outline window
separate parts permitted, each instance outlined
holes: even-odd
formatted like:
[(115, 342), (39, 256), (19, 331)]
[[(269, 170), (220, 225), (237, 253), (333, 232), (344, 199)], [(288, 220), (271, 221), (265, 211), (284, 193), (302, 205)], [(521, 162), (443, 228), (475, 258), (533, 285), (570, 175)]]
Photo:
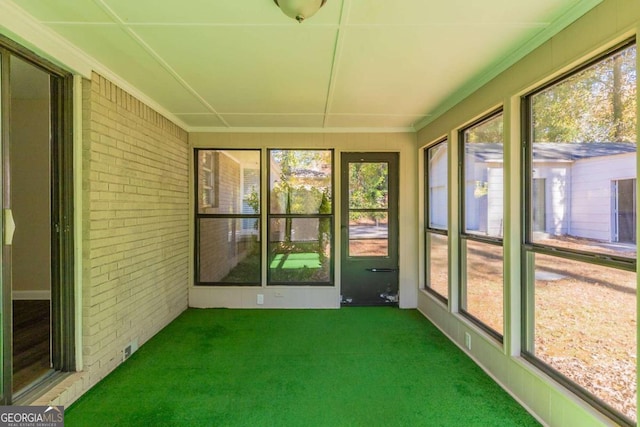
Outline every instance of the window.
[(203, 208), (217, 207), (218, 203), (218, 192), (216, 188), (218, 181), (215, 176), (217, 170), (218, 154), (216, 151), (211, 150), (200, 152), (199, 162), (200, 168), (199, 176), (201, 189), (200, 194), (201, 198), (200, 203)]
[(474, 123), (460, 132), (461, 150), (461, 210), (461, 271), (460, 312), (482, 328), (495, 338), (501, 341), (503, 333), (503, 253), (502, 248), (503, 226), (503, 122), (502, 111), (498, 111)]
[(197, 195), (196, 230), (196, 285), (261, 285), (260, 207), (260, 150), (196, 150)]
[(523, 105), (526, 140), (523, 153), (525, 176), (524, 183), (525, 241), (523, 246), (525, 263), (523, 283), (524, 307), (523, 356), (620, 424), (635, 425), (637, 417), (636, 398), (636, 237), (636, 47), (630, 44), (623, 46), (526, 96)]
[(390, 208), (389, 201), (389, 164), (385, 162), (349, 162), (348, 167), (348, 184), (349, 236), (347, 248), (348, 257), (389, 257), (389, 212)]
[(448, 141), (445, 139), (426, 149), (425, 154), (425, 199), (426, 203), (425, 212), (425, 257), (425, 288), (446, 303), (448, 296), (448, 170)]
[(269, 204), (268, 227), (269, 244), (268, 267), (268, 285), (333, 285), (333, 244), (332, 233), (334, 221), (332, 196), (333, 192), (333, 150), (269, 150)]

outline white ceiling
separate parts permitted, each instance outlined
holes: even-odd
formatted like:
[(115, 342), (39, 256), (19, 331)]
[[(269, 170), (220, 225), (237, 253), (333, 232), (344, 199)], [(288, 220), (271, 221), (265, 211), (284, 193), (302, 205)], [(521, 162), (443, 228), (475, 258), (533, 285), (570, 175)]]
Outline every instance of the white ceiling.
[(313, 17), (301, 24), (285, 16), (271, 0), (14, 0), (14, 4), (25, 11), (41, 24), (56, 32), (159, 105), (188, 130), (304, 129), (309, 130), (410, 130), (420, 128), (458, 99), (487, 81), (504, 68), (595, 5), (600, 0), (396, 0), (331, 0)]

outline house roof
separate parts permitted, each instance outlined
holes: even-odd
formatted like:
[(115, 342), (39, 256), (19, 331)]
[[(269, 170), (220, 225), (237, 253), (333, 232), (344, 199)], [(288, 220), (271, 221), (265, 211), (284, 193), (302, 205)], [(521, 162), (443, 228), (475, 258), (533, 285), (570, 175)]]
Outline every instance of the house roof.
[(548, 143), (534, 143), (533, 148), (534, 156), (534, 160), (574, 160), (628, 153), (636, 152), (636, 143), (593, 142), (589, 143)]
[(292, 170), (292, 176), (295, 176), (297, 178), (310, 178), (321, 179), (326, 178), (330, 176), (328, 173), (321, 171), (304, 168), (296, 168)]
[[(534, 161), (556, 161), (561, 160), (568, 161), (572, 161), (595, 157), (616, 155), (619, 154), (632, 153), (636, 151), (636, 143), (602, 142), (572, 143), (559, 143), (539, 142), (533, 144)], [(467, 144), (465, 150), (467, 154), (473, 154), (478, 159), (482, 161), (503, 161), (503, 145), (496, 143), (473, 143)]]

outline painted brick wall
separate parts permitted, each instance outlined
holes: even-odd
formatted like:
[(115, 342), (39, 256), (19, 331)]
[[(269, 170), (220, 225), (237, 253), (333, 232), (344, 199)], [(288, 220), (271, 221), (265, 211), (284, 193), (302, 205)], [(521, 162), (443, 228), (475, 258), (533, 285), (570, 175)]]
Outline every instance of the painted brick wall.
[(82, 303), (83, 371), (72, 376), (42, 398), (56, 404), (68, 405), (122, 362), (124, 346), (133, 341), (140, 346), (187, 308), (189, 257), (189, 158), (188, 133), (144, 104), (94, 72), (92, 80), (83, 82), (83, 225), (83, 268)]

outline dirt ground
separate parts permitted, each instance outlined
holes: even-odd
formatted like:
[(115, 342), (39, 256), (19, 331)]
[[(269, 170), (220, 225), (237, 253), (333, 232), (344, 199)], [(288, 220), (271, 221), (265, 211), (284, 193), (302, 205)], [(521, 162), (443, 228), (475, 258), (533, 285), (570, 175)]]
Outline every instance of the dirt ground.
[[(637, 420), (636, 395), (637, 391), (636, 374), (636, 304), (637, 294), (635, 273), (551, 256), (535, 255), (536, 277), (534, 304), (535, 320), (533, 354), (561, 373), (632, 419)], [(468, 272), (467, 311), (497, 331), (503, 333), (502, 247), (472, 242), (468, 249)], [(446, 269), (438, 268), (432, 274), (434, 289), (446, 295)], [(635, 248), (618, 248), (605, 246), (597, 248), (600, 253), (635, 257)], [(561, 246), (581, 250), (594, 248), (593, 242), (587, 242), (576, 239), (564, 239)], [(434, 264), (446, 263), (446, 246), (436, 244), (431, 250)]]

